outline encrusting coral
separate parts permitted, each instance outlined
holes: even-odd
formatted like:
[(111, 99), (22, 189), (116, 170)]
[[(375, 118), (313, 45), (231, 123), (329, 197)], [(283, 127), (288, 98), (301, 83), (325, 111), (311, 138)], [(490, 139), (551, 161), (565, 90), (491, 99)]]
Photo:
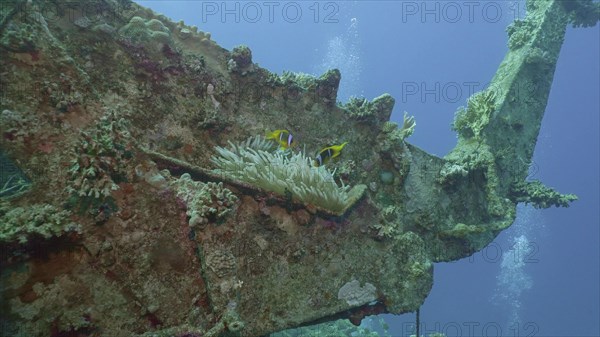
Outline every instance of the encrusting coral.
[(80, 141), (75, 150), (75, 157), (71, 162), (70, 171), (71, 179), (68, 190), (74, 198), (79, 200), (74, 202), (84, 209), (92, 203), (99, 203), (111, 195), (112, 191), (118, 189), (115, 179), (124, 179), (127, 175), (125, 166), (129, 160), (132, 143), (128, 129), (128, 125), (125, 119), (117, 117), (114, 111), (109, 111), (101, 119), (94, 129), (87, 132), (82, 131)]
[(253, 70), (252, 55), (251, 49), (244, 45), (233, 48), (231, 58), (228, 62), (228, 70), (231, 72), (235, 72), (245, 75)]
[(389, 328), (381, 316), (374, 318), (370, 318), (367, 323), (356, 326), (348, 320), (339, 320), (328, 322), (281, 331), (271, 334), (270, 337), (331, 337), (350, 336), (373, 337), (390, 337)]
[[(319, 77), (287, 73), (279, 77), (253, 62), (247, 46), (228, 51), (210, 40), (210, 34), (171, 20), (129, 1), (111, 0), (97, 2), (99, 15), (74, 3), (41, 0), (12, 2), (3, 10), (0, 66), (6, 68), (0, 117), (2, 150), (32, 184), (26, 188), (16, 171), (0, 172), (0, 195), (12, 198), (0, 211), (0, 247), (12, 253), (1, 261), (2, 330), (12, 336), (84, 335), (129, 336), (267, 336), (277, 331), (338, 318), (347, 319), (337, 328), (322, 326), (278, 333), (271, 337), (375, 335), (362, 329), (368, 324), (366, 316), (384, 313), (401, 314), (418, 310), (433, 286), (433, 263), (458, 260), (484, 248), (515, 220), (517, 202), (530, 202), (540, 207), (567, 205), (573, 198), (525, 181), (567, 24), (594, 25), (590, 1), (527, 0), (527, 17), (511, 29), (511, 48), (487, 90), (470, 98), (454, 124), (460, 135), (455, 149), (443, 159), (405, 141), (414, 129), (414, 119), (405, 114), (404, 122), (389, 123), (395, 100), (387, 93), (371, 100), (353, 99), (347, 104), (337, 103), (341, 72), (332, 69)], [(256, 137), (240, 144), (235, 142), (268, 129), (287, 128), (308, 151), (278, 150), (275, 142)], [(341, 156), (317, 168), (310, 164), (311, 151), (346, 142), (350, 145)], [(85, 229), (77, 236), (73, 222)]]
[(119, 34), (123, 36), (123, 38), (131, 40), (134, 43), (142, 43), (153, 42), (157, 44), (171, 42), (171, 35), (170, 31), (160, 20), (156, 19), (146, 20), (138, 16), (134, 16), (130, 20), (128, 24), (124, 26), (119, 30)]
[(559, 207), (569, 207), (570, 203), (578, 199), (574, 194), (562, 194), (549, 187), (546, 186), (539, 181), (535, 180), (536, 181), (519, 182), (514, 185), (511, 192), (513, 197), (519, 202), (523, 202), (527, 204), (531, 204), (536, 208), (548, 208), (552, 206)]
[(483, 130), (489, 123), (491, 117), (496, 108), (495, 99), (496, 101), (496, 94), (493, 90), (489, 89), (484, 91), (476, 93), (469, 98), (467, 102), (467, 108), (462, 107), (457, 111), (453, 125), (453, 129), (457, 131), (462, 135), (468, 138), (473, 137), (478, 138)]
[(394, 141), (398, 142), (402, 141), (412, 135), (416, 126), (416, 122), (414, 116), (409, 116), (407, 112), (404, 112), (403, 119), (403, 124), (401, 128), (398, 128), (398, 124), (394, 122), (385, 122), (382, 127), (382, 132), (389, 134), (389, 138)]
[[(407, 112), (404, 112), (403, 121), (402, 127), (398, 127), (397, 123), (388, 121), (383, 123), (381, 129), (382, 134), (379, 138), (381, 151), (386, 152), (394, 151), (394, 148), (396, 148), (404, 142), (404, 140), (412, 135), (414, 131), (416, 126), (416, 122), (414, 116), (409, 116)], [(393, 157), (397, 158), (401, 157), (401, 154), (397, 154)]]
[(402, 230), (402, 226), (398, 218), (398, 211), (397, 207), (393, 206), (388, 206), (383, 209), (381, 214), (380, 221), (372, 225), (371, 224), (371, 228), (377, 232), (377, 236), (381, 238), (392, 238), (399, 234), (401, 234)]
[(217, 183), (211, 182), (205, 183), (192, 180), (190, 174), (185, 173), (178, 179), (174, 180), (171, 184), (176, 190), (177, 196), (183, 199), (187, 207), (187, 214), (190, 218), (189, 223), (192, 227), (211, 222), (219, 221), (229, 214), (238, 199), (229, 189), (223, 187), (223, 183)]
[(373, 118), (383, 121), (389, 119), (389, 116), (382, 116), (381, 113), (385, 111), (391, 111), (391, 107), (393, 107), (395, 100), (388, 94), (384, 94), (375, 98), (371, 102), (364, 98), (351, 97), (347, 103), (342, 106), (349, 114), (352, 117), (361, 120)]
[(54, 206), (47, 204), (35, 204), (26, 208), (22, 207), (15, 207), (5, 202), (0, 203), (0, 243), (19, 243), (23, 244), (35, 237), (41, 237), (45, 239), (61, 236), (69, 232), (81, 232), (81, 226), (69, 220), (70, 211), (60, 211)]

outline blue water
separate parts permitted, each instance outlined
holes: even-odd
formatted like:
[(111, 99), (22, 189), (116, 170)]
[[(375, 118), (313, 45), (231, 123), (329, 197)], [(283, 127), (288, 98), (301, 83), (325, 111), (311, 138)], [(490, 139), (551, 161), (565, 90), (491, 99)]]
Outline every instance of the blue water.
[[(507, 50), (505, 28), (513, 19), (525, 15), (522, 2), (501, 1), (465, 2), (407, 2), (379, 1), (347, 2), (278, 2), (142, 1), (140, 3), (168, 16), (212, 33), (212, 39), (228, 50), (242, 43), (252, 49), (254, 62), (276, 73), (286, 70), (317, 75), (334, 66), (343, 72), (339, 99), (344, 101), (353, 96), (375, 97), (387, 92), (397, 98), (392, 120), (400, 121), (404, 110), (417, 117), (417, 129), (409, 141), (432, 153), (442, 156), (455, 146), (456, 136), (449, 128), (455, 111), (473, 91), (481, 90), (490, 81)], [(599, 179), (600, 79), (600, 25), (593, 28), (569, 29), (561, 53), (535, 154), (533, 178), (538, 179), (564, 193), (575, 193), (581, 198), (568, 209), (535, 210), (529, 207), (519, 207), (517, 222), (480, 253), (457, 262), (437, 264), (435, 268), (435, 284), (420, 313), (426, 332), (440, 331), (453, 336), (600, 336), (600, 249)], [(410, 336), (414, 315), (385, 316), (393, 336)], [(474, 7), (470, 14), (468, 4)]]

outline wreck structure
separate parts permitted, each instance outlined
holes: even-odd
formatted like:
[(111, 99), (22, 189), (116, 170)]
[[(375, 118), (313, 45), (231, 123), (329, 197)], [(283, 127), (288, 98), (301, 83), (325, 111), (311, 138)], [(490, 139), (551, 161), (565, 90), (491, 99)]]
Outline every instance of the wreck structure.
[[(433, 285), (433, 262), (458, 260), (479, 251), (514, 222), (516, 205), (524, 201), (539, 207), (566, 206), (577, 197), (561, 194), (537, 181), (526, 180), (558, 57), (567, 26), (595, 26), (600, 6), (590, 1), (527, 0), (527, 16), (507, 27), (509, 51), (488, 88), (470, 97), (465, 107), (457, 112), (453, 127), (459, 133), (457, 146), (443, 158), (431, 155), (405, 141), (417, 124), (407, 115), (402, 126), (389, 121), (395, 98), (385, 94), (370, 101), (358, 98), (339, 105), (336, 96), (341, 74), (334, 69), (317, 78), (289, 73), (279, 76), (253, 64), (251, 50), (243, 45), (228, 51), (218, 46), (208, 33), (172, 20), (126, 0), (85, 0), (74, 2), (41, 0), (3, 2), (0, 15), (1, 124), (0, 221), (2, 330), (14, 336), (201, 336), (264, 336), (277, 331), (345, 317), (356, 325), (368, 314), (413, 312), (420, 307)], [(302, 146), (283, 151), (273, 142), (256, 136), (268, 129), (289, 129), (302, 139)], [(310, 159), (324, 144), (352, 144), (343, 149), (343, 155), (318, 168)]]

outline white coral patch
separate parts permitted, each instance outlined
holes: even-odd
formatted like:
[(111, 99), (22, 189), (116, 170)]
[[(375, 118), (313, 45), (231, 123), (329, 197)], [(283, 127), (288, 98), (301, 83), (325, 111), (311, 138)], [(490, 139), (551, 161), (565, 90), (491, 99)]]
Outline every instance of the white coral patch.
[(370, 283), (366, 283), (363, 287), (360, 286), (360, 282), (354, 279), (343, 286), (339, 289), (338, 294), (338, 299), (346, 301), (347, 304), (351, 306), (357, 306), (369, 303), (374, 301), (377, 299), (376, 294), (376, 287)]

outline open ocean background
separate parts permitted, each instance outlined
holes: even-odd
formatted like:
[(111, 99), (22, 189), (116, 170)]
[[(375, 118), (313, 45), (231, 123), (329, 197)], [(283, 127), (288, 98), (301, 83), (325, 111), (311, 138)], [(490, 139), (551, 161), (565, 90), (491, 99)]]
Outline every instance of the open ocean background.
[[(525, 16), (524, 3), (511, 1), (319, 1), (259, 1), (255, 2), (217, 1), (137, 1), (175, 20), (182, 20), (212, 34), (212, 39), (228, 50), (243, 43), (251, 48), (254, 62), (273, 72), (293, 71), (319, 75), (331, 68), (341, 69), (342, 79), (338, 99), (344, 102), (351, 96), (362, 96), (371, 99), (387, 92), (397, 99), (391, 120), (401, 123), (404, 110), (416, 117), (417, 127), (409, 142), (442, 157), (456, 145), (456, 135), (450, 128), (456, 108), (464, 104), (471, 93), (485, 88), (508, 50), (506, 28), (514, 19)], [(456, 262), (435, 264), (435, 285), (421, 309), (422, 333), (442, 332), (449, 336), (600, 336), (600, 195), (600, 119), (600, 27), (569, 29), (561, 53), (529, 176), (539, 180), (563, 193), (574, 193), (580, 197), (570, 208), (539, 210), (520, 205), (517, 222), (480, 253)], [(414, 313), (399, 316), (383, 315), (393, 336), (410, 336), (414, 322)]]

